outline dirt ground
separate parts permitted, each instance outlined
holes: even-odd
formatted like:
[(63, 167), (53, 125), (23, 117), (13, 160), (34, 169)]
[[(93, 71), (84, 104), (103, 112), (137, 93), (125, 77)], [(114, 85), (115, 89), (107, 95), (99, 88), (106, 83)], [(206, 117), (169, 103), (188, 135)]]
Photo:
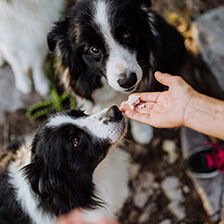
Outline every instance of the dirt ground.
[[(167, 130), (161, 129), (155, 129), (154, 133), (154, 137), (150, 145), (142, 146), (135, 144), (129, 135), (124, 148), (130, 153), (133, 160), (133, 167), (135, 168), (132, 174), (130, 182), (130, 196), (119, 216), (122, 223), (127, 224), (143, 223), (144, 224), (185, 224), (189, 224), (212, 223), (203, 208), (202, 203), (191, 182), (186, 173), (186, 169), (181, 150), (180, 137), (180, 129), (171, 129)], [(190, 50), (192, 41), (191, 30), (191, 22), (200, 15), (213, 8), (224, 5), (224, 0), (161, 0), (159, 1), (153, 0), (153, 8), (162, 15), (170, 22), (176, 26), (181, 33), (185, 36), (186, 41), (186, 45)], [(0, 125), (0, 144), (3, 150), (9, 147), (14, 147), (17, 142), (21, 140), (24, 135), (31, 134), (46, 118), (34, 120), (25, 119), (26, 107), (13, 113), (5, 112), (4, 115), (2, 125)], [(180, 187), (184, 200), (179, 205), (183, 207), (185, 215), (181, 220), (169, 206), (170, 201), (165, 194), (162, 188), (162, 182), (168, 177), (174, 177), (178, 178), (180, 182)], [(168, 154), (164, 150), (164, 144), (168, 139), (175, 147), (175, 152), (178, 158), (171, 164), (168, 160)], [(138, 191), (139, 186), (144, 185), (147, 181), (143, 178), (148, 175), (154, 180), (150, 183), (152, 188), (151, 192)], [(144, 203), (136, 196), (144, 192), (143, 196)], [(198, 64), (197, 69), (203, 68)]]

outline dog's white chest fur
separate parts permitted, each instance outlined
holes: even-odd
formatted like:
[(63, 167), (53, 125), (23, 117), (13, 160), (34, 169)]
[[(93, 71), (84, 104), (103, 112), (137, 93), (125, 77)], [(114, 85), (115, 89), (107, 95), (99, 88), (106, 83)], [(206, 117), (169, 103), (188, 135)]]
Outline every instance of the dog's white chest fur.
[(115, 213), (121, 209), (128, 195), (128, 190), (127, 185), (128, 181), (129, 157), (127, 153), (123, 151), (117, 146), (111, 151), (100, 165), (96, 169), (93, 175), (93, 180), (96, 186), (96, 195), (100, 198), (102, 198), (105, 205), (104, 207), (91, 211), (86, 210), (85, 212), (87, 221), (96, 221), (103, 217), (107, 217), (113, 219), (115, 218)]

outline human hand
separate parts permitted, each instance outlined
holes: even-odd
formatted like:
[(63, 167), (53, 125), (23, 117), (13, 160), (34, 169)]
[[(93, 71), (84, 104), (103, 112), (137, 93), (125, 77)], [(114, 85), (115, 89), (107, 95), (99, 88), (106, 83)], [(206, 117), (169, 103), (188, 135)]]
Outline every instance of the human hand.
[(84, 219), (83, 214), (80, 209), (75, 209), (70, 212), (70, 213), (66, 215), (62, 215), (58, 218), (57, 223), (58, 224), (120, 224), (117, 222), (111, 221), (105, 218), (99, 221), (95, 222), (86, 222)]
[[(120, 107), (120, 110), (125, 113), (125, 115), (131, 119), (159, 128), (169, 128), (181, 126), (185, 125), (185, 114), (186, 108), (189, 102), (193, 96), (197, 94), (197, 92), (179, 76), (174, 76), (167, 74), (163, 74), (159, 72), (155, 72), (155, 77), (158, 81), (164, 85), (169, 87), (168, 91), (160, 92), (136, 93), (131, 95), (135, 95), (140, 97), (140, 102), (132, 111), (127, 102), (123, 102)], [(138, 106), (143, 105), (142, 108)]]

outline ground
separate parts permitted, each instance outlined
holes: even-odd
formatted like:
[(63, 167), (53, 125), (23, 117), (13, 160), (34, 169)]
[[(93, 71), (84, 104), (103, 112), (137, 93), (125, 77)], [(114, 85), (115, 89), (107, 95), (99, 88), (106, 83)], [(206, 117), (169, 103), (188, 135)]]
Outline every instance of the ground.
[[(119, 215), (122, 223), (127, 224), (141, 223), (146, 224), (189, 224), (212, 223), (212, 217), (208, 215), (206, 211), (203, 207), (203, 202), (199, 196), (191, 180), (187, 174), (180, 141), (180, 129), (155, 129), (153, 141), (148, 145), (144, 146), (138, 145), (133, 142), (130, 136), (125, 137), (125, 148), (131, 155), (133, 162), (132, 162), (130, 182), (130, 195), (123, 209)], [(7, 147), (13, 147), (18, 140), (22, 139), (24, 135), (28, 135), (35, 131), (46, 118), (35, 120), (29, 120), (25, 115), (28, 105), (41, 98), (33, 93), (31, 97), (23, 96), (15, 90), (13, 85), (10, 84), (3, 93), (0, 89), (0, 142), (1, 150), (6, 150)], [(184, 36), (186, 45), (192, 52), (193, 41), (191, 33), (191, 27), (192, 21), (200, 15), (213, 8), (224, 5), (223, 0), (210, 0), (206, 1), (200, 0), (163, 0), (157, 1), (153, 0), (153, 8), (167, 19), (166, 20), (175, 25)], [(0, 85), (5, 83), (3, 81), (6, 72), (11, 77), (13, 77), (9, 68), (5, 65), (3, 77), (3, 70), (0, 70)], [(12, 91), (21, 101), (12, 111), (12, 104), (15, 103), (11, 101)], [(204, 68), (193, 56), (196, 65), (195, 69), (201, 72)], [(210, 86), (209, 92), (212, 93), (216, 81), (210, 83), (210, 76), (208, 76), (208, 82)], [(12, 78), (6, 82), (13, 83)], [(197, 82), (192, 83), (197, 87)], [(215, 91), (213, 95), (219, 95)]]

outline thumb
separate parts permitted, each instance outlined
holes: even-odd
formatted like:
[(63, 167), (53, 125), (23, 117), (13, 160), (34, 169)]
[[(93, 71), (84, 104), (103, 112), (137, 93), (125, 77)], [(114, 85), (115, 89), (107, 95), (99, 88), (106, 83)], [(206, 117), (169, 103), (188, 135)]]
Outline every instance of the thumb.
[(173, 77), (172, 75), (166, 73), (162, 73), (157, 71), (156, 73), (155, 71), (155, 77), (157, 81), (166, 86), (170, 86), (172, 81)]

